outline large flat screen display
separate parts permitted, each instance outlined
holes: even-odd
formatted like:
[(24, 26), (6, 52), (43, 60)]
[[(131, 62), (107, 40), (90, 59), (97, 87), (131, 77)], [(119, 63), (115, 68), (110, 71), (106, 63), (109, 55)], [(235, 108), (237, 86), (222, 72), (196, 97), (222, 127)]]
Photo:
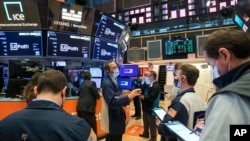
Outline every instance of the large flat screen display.
[(91, 37), (86, 35), (73, 34), (60, 32), (48, 31), (47, 34), (47, 56), (54, 57), (61, 57), (80, 58), (89, 58), (90, 47), (91, 43)]
[(188, 57), (188, 54), (191, 54), (196, 53), (196, 49), (195, 44), (193, 38), (181, 38), (179, 39), (175, 39), (171, 40), (167, 39), (163, 39), (163, 58), (166, 59), (184, 59)]
[(131, 90), (133, 87), (133, 82), (132, 78), (118, 78), (117, 81), (118, 85), (120, 89), (129, 90)]
[(21, 56), (31, 57), (42, 56), (42, 32), (40, 31), (0, 31), (0, 56), (2, 57)]
[(139, 75), (139, 69), (138, 65), (120, 65), (119, 67), (120, 75), (118, 76), (123, 77), (138, 77)]
[(97, 37), (104, 38), (102, 39), (108, 40), (112, 42), (118, 43), (123, 31), (125, 28), (125, 24), (123, 24), (117, 20), (102, 13), (103, 12), (96, 11), (96, 17), (94, 22), (94, 26), (93, 27), (98, 29), (94, 29), (92, 30), (96, 32), (93, 34)]
[(37, 7), (37, 1), (35, 0), (1, 0), (0, 5), (0, 16), (1, 14), (0, 23), (0, 29), (3, 30), (16, 30), (20, 29), (23, 30), (40, 29), (41, 27), (40, 20)]
[(95, 9), (93, 8), (84, 7), (80, 5), (67, 3), (61, 2), (59, 2), (55, 0), (49, 0), (48, 7), (49, 7), (48, 22), (49, 29), (63, 31), (72, 32), (90, 35), (92, 34), (92, 29)]
[(102, 69), (98, 67), (93, 67), (89, 68), (89, 70), (91, 74), (92, 77), (102, 77)]
[(118, 48), (118, 44), (116, 43), (101, 39), (102, 38), (95, 38), (94, 45), (93, 53), (93, 57), (92, 57), (93, 59), (106, 60), (111, 60), (116, 61), (117, 57)]

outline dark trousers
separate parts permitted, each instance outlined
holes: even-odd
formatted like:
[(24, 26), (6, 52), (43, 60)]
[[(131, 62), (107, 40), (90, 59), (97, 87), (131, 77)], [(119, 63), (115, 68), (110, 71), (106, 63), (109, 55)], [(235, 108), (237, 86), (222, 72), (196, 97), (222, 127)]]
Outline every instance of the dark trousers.
[(137, 95), (136, 98), (135, 96), (133, 100), (135, 109), (135, 114), (133, 114), (137, 117), (141, 117), (141, 100)]
[(106, 141), (122, 141), (122, 135), (112, 135), (108, 133), (106, 136)]
[(97, 130), (96, 117), (94, 113), (82, 111), (77, 111), (79, 117), (84, 118), (82, 119), (86, 119), (85, 120), (90, 126), (94, 131), (97, 135)]
[[(157, 131), (156, 123), (156, 119), (155, 116), (154, 116), (151, 114), (150, 114), (143, 112), (143, 121), (144, 129), (143, 134), (145, 135), (149, 135), (149, 132), (151, 136), (151, 139), (156, 141)], [(149, 131), (150, 128), (150, 132)]]

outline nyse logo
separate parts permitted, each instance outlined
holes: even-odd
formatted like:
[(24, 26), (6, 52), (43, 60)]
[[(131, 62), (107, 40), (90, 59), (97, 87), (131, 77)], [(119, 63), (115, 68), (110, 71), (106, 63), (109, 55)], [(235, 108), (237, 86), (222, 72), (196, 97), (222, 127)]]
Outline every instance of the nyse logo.
[(62, 8), (62, 18), (63, 20), (67, 20), (72, 21), (81, 22), (82, 16), (82, 11), (78, 11), (76, 14), (75, 10), (69, 10), (69, 13), (68, 10), (66, 8)]
[[(25, 15), (24, 17), (22, 3), (19, 1), (13, 1), (11, 2), (3, 2), (6, 15), (8, 20), (10, 21), (14, 20), (15, 21), (24, 21), (25, 19)], [(18, 6), (18, 7), (20, 11), (20, 13), (13, 13), (9, 10), (8, 6), (14, 6), (12, 5)]]
[(250, 125), (230, 125), (230, 141), (237, 141), (241, 140), (242, 141), (246, 141), (243, 139), (248, 139), (249, 141), (250, 133)]

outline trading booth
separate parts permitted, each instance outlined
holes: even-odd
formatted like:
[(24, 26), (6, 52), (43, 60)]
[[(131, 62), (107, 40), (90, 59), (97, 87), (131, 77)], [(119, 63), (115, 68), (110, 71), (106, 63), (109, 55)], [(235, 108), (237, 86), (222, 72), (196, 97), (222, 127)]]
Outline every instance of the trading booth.
[[(2, 88), (0, 95), (0, 120), (14, 112), (25, 108), (27, 104), (21, 95), (23, 88), (28, 82), (35, 70), (43, 71), (49, 69), (54, 69), (63, 70), (67, 65), (67, 61), (84, 62), (91, 60), (102, 61), (110, 60), (118, 61), (126, 50), (131, 37), (130, 29), (126, 24), (99, 10), (75, 4), (62, 2), (55, 0), (4, 0), (0, 2), (0, 15), (2, 16), (0, 20), (0, 59), (6, 62), (0, 62), (0, 88)], [(79, 85), (84, 81), (80, 74), (81, 71), (90, 71), (92, 75), (92, 81), (96, 82), (98, 88), (100, 89), (102, 79), (104, 75), (101, 67), (95, 66), (87, 66), (82, 63), (82, 68), (68, 67), (67, 74), (71, 71), (77, 72)], [(76, 108), (78, 97), (68, 93), (64, 106), (65, 111), (77, 117)], [(100, 118), (102, 101), (98, 99), (96, 109), (97, 130), (98, 137), (106, 133), (100, 129)], [(127, 108), (126, 114), (129, 120), (129, 112)]]

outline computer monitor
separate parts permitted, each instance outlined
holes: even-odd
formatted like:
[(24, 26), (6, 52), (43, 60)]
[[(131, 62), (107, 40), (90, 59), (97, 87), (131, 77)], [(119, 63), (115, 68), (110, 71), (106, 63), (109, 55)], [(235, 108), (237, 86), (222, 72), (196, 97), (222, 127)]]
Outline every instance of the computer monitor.
[(167, 38), (163, 39), (163, 58), (166, 59), (186, 59), (188, 58), (188, 54), (195, 54), (196, 52), (196, 45), (194, 41), (194, 38), (182, 38), (170, 39)]
[(61, 57), (65, 58), (65, 57), (69, 58), (73, 58), (86, 59), (90, 58), (89, 53), (90, 55), (91, 37), (87, 35), (75, 34), (62, 32), (48, 31), (47, 34), (47, 53), (46, 55), (50, 57), (57, 57), (55, 58)]
[(102, 38), (95, 38), (93, 51), (93, 55), (92, 59), (105, 60), (111, 60), (116, 61), (117, 57), (118, 49), (118, 44), (116, 43), (101, 39)]
[[(93, 35), (99, 38), (101, 38), (107, 40), (111, 42), (117, 43), (120, 42), (120, 37), (121, 39), (122, 34), (126, 27), (127, 27), (125, 23), (123, 23), (120, 21), (104, 13), (103, 12), (96, 9), (93, 23)], [(127, 37), (128, 39), (126, 40), (129, 40), (129, 37)]]
[(102, 69), (98, 67), (91, 67), (89, 70), (91, 74), (91, 77), (102, 77)]
[(118, 85), (120, 89), (129, 90), (131, 90), (133, 87), (133, 82), (132, 78), (118, 78), (117, 81)]
[(139, 66), (137, 65), (120, 65), (119, 67), (120, 75), (118, 76), (123, 77), (138, 77), (139, 75)]
[(40, 57), (43, 55), (42, 36), (42, 31), (37, 30), (33, 31), (22, 31), (15, 30), (11, 31), (0, 31), (0, 57)]
[(16, 95), (22, 95), (22, 91), (23, 91), (25, 86), (26, 86), (29, 81), (28, 79), (9, 79), (8, 82), (7, 90), (6, 95), (6, 97), (14, 98), (18, 96)]
[(8, 64), (9, 70), (8, 68), (9, 74), (9, 78), (29, 78), (33, 75), (35, 71), (39, 71), (43, 68), (42, 67), (39, 63), (38, 61), (34, 61), (18, 60), (9, 60)]

